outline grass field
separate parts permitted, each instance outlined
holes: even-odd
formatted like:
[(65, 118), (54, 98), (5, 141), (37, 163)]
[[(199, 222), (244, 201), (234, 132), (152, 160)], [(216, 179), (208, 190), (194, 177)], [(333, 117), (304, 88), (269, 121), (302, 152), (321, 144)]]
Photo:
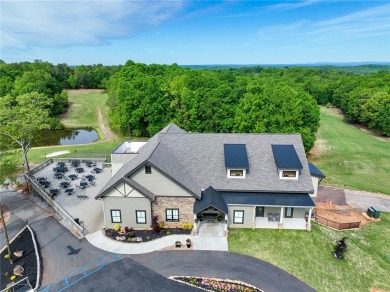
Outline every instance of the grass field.
[[(294, 230), (248, 229), (231, 229), (228, 237), (229, 251), (249, 255), (271, 263), (289, 272), (318, 291), (351, 291), (368, 292), (370, 288), (375, 288), (390, 291), (390, 213), (381, 213), (382, 221), (368, 225), (359, 230), (347, 231), (336, 231), (314, 223), (311, 232)], [(345, 260), (337, 260), (332, 257), (332, 253), (335, 242), (343, 237), (347, 237), (348, 250), (345, 254)]]
[(69, 111), (61, 120), (65, 127), (69, 128), (90, 127), (95, 129), (98, 133), (100, 138), (103, 139), (104, 135), (101, 131), (99, 127), (98, 120), (98, 110), (101, 109), (104, 117), (107, 117), (108, 108), (106, 104), (107, 98), (107, 94), (102, 94), (101, 90), (68, 90), (68, 98), (70, 105)]
[[(70, 108), (67, 114), (61, 118), (61, 122), (68, 128), (92, 127), (98, 132), (100, 139), (105, 139), (104, 135), (100, 129), (98, 121), (98, 110), (101, 109), (103, 114), (105, 124), (107, 127), (108, 108), (106, 104), (107, 95), (101, 93), (101, 90), (69, 90), (68, 95), (70, 104)], [(78, 157), (82, 156), (86, 158), (93, 157), (110, 157), (110, 153), (125, 140), (121, 138), (114, 138), (113, 140), (107, 141), (101, 141), (85, 145), (75, 145), (53, 146), (33, 148), (29, 152), (28, 156), (31, 163), (36, 164), (42, 163), (43, 161), (47, 160), (46, 155), (54, 152), (63, 151), (69, 151), (68, 156)]]
[(316, 143), (315, 152), (320, 152), (320, 155), (313, 154), (309, 160), (318, 166), (327, 176), (325, 183), (331, 185), (382, 193), (390, 194), (390, 141), (383, 138), (374, 136), (352, 125), (345, 123), (342, 116), (337, 109), (331, 108), (332, 109), (321, 107), (321, 121)]

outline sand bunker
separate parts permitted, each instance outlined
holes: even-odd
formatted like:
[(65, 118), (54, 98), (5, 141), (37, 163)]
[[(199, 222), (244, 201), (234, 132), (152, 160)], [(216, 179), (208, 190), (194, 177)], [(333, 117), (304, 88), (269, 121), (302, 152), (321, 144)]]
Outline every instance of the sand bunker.
[(69, 151), (57, 151), (59, 152), (54, 152), (46, 155), (47, 158), (58, 156), (70, 153)]

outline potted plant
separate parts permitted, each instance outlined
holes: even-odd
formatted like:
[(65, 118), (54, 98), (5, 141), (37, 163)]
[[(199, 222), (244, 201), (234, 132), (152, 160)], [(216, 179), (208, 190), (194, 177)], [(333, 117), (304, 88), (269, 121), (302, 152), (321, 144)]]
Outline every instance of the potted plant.
[(176, 249), (177, 248), (181, 248), (182, 244), (181, 241), (176, 241), (175, 244)]
[(202, 215), (200, 217), (199, 215), (199, 220), (202, 221), (204, 220), (202, 219), (204, 219)]
[(219, 215), (218, 217), (217, 215), (217, 221), (221, 221), (222, 219), (223, 218)]
[(188, 237), (188, 239), (186, 239), (186, 244), (187, 248), (190, 248), (191, 246), (191, 241)]

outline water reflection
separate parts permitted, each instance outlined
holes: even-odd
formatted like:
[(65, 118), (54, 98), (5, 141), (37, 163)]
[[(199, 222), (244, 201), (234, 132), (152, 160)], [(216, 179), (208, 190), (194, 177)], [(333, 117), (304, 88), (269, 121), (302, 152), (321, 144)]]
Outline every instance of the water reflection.
[(45, 146), (60, 145), (64, 145), (81, 144), (90, 143), (98, 139), (98, 135), (96, 131), (92, 129), (64, 129), (62, 130), (46, 130), (42, 131), (40, 136), (33, 142), (33, 146)]

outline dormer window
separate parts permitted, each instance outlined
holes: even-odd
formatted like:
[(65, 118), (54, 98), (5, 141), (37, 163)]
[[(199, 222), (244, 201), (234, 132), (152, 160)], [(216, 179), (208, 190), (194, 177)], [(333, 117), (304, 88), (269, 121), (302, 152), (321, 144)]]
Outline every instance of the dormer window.
[(151, 166), (152, 165), (146, 164), (145, 167), (145, 174), (151, 174), (152, 173)]
[(227, 178), (245, 178), (247, 171), (249, 168), (248, 158), (245, 144), (224, 144), (224, 153), (225, 165), (227, 172)]
[(299, 171), (303, 168), (294, 146), (295, 145), (272, 145), (272, 149), (280, 180), (281, 179), (298, 179), (299, 175)]
[(244, 169), (228, 169), (227, 172), (227, 177), (230, 178), (245, 178), (246, 174), (246, 170)]
[(294, 179), (298, 178), (298, 171), (296, 170), (282, 170), (280, 171), (280, 175), (281, 177), (279, 178), (285, 178)]

